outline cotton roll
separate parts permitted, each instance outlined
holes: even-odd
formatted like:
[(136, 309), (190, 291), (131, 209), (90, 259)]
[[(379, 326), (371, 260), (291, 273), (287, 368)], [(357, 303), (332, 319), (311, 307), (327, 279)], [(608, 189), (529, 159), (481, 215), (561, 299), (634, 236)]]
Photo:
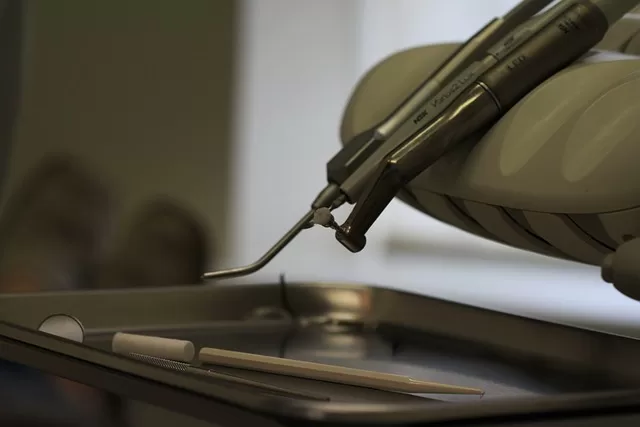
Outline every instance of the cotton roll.
[(132, 353), (178, 361), (191, 362), (195, 356), (195, 348), (192, 342), (188, 341), (158, 337), (124, 333), (119, 332), (114, 335), (112, 342), (112, 352), (120, 354), (130, 354)]

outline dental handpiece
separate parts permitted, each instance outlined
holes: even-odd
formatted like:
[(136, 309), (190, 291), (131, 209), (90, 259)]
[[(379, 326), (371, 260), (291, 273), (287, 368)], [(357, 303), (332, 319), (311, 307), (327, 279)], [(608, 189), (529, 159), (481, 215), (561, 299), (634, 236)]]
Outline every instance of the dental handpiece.
[[(479, 64), (464, 77), (466, 86), (461, 86), (457, 83), (450, 83), (460, 72), (487, 55), (488, 50), (500, 40), (506, 45), (512, 44), (507, 35), (549, 4), (554, 0), (523, 0), (501, 18), (494, 19), (474, 35), (460, 47), (397, 109), (377, 127), (360, 135), (343, 147), (327, 164), (327, 180), (329, 184), (320, 192), (311, 204), (311, 209), (274, 245), (257, 262), (244, 266), (205, 273), (202, 279), (215, 279), (239, 277), (254, 273), (266, 265), (303, 230), (314, 225), (314, 212), (322, 208), (333, 210), (349, 200), (355, 200), (353, 192), (348, 190), (353, 182), (358, 183), (353, 187), (360, 188), (359, 184), (365, 180), (372, 172), (370, 167), (356, 177), (352, 178), (367, 159), (376, 153), (390, 136), (394, 134), (393, 148), (411, 135), (413, 126), (423, 125), (425, 116), (417, 123), (410, 120), (415, 111), (428, 108), (430, 116), (435, 116), (446, 107), (446, 101), (429, 108), (428, 102), (448, 83), (452, 93), (459, 93), (471, 83), (473, 77), (477, 77), (482, 70)], [(370, 163), (378, 163), (384, 156), (379, 155)], [(345, 189), (340, 185), (350, 178)], [(387, 144), (385, 155), (391, 150)]]
[[(431, 105), (434, 96), (448, 88), (449, 97), (454, 93), (459, 93), (462, 84), (466, 83), (481, 71), (479, 61), (486, 57), (487, 53), (501, 43), (508, 45), (513, 41), (508, 37), (517, 28), (555, 0), (523, 0), (503, 16), (492, 20), (463, 44), (433, 73), (394, 111), (377, 126), (356, 136), (343, 147), (327, 164), (327, 178), (328, 184), (312, 204), (317, 207), (328, 207), (332, 205), (340, 205), (346, 201), (355, 200), (352, 190), (354, 184), (365, 180), (370, 170), (362, 165), (379, 162), (384, 156), (380, 152), (388, 152), (411, 135), (431, 117), (435, 117), (444, 107), (445, 101)], [(459, 76), (464, 70), (467, 75)], [(520, 36), (525, 36), (525, 29)], [(470, 67), (473, 63), (477, 67)]]
[(352, 252), (359, 252), (366, 244), (366, 233), (401, 188), (415, 178), (461, 142), (490, 127), (508, 110), (538, 85), (585, 54), (603, 38), (611, 25), (640, 3), (640, 0), (581, 0), (572, 2), (571, 6), (555, 17), (532, 37), (487, 71), (437, 118), (397, 148), (382, 162), (365, 189), (345, 223), (336, 229), (336, 238)]
[(532, 37), (554, 19), (570, 7), (576, 0), (564, 0), (559, 2), (543, 14), (532, 19), (517, 27), (494, 45), (488, 46), (482, 54), (465, 69), (453, 77), (447, 85), (443, 87), (417, 109), (402, 125), (398, 126), (390, 136), (380, 143), (379, 148), (366, 157), (360, 164), (340, 185), (340, 192), (345, 200), (352, 203), (358, 200), (370, 178), (380, 163), (384, 161), (386, 156), (417, 132), (423, 129), (449, 107), (454, 100), (467, 89), (472, 86), (479, 77), (521, 45)]

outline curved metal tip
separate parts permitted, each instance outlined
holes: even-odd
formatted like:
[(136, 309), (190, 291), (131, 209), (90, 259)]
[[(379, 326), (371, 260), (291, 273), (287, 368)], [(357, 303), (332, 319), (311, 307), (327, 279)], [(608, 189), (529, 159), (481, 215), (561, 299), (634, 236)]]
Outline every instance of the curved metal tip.
[(244, 266), (220, 270), (206, 273), (202, 275), (202, 280), (223, 279), (227, 279), (246, 276), (258, 271), (264, 267), (302, 231), (312, 226), (315, 212), (313, 208), (301, 218), (289, 231), (258, 260), (251, 264)]

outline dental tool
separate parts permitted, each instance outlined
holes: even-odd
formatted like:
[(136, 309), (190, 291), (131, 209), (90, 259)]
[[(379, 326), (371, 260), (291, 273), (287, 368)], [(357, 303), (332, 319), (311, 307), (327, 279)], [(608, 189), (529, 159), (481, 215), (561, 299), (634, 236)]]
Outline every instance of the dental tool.
[(206, 365), (223, 366), (247, 370), (263, 372), (334, 383), (396, 392), (424, 394), (428, 393), (435, 394), (483, 395), (484, 391), (478, 388), (454, 385), (421, 380), (405, 376), (319, 363), (241, 352), (205, 347), (200, 350), (198, 357), (199, 361)]
[(281, 387), (263, 382), (249, 379), (239, 376), (220, 372), (192, 365), (189, 363), (168, 359), (151, 356), (144, 354), (129, 353), (125, 355), (131, 358), (166, 369), (195, 375), (216, 381), (220, 381), (228, 384), (245, 386), (253, 388), (258, 391), (286, 396), (293, 398), (314, 400), (321, 401), (330, 401), (331, 397), (313, 393)]
[(452, 79), (450, 83), (438, 91), (399, 128), (375, 151), (362, 161), (359, 167), (352, 172), (340, 185), (340, 192), (347, 201), (354, 203), (360, 196), (366, 184), (380, 163), (384, 161), (385, 157), (414, 134), (424, 128), (440, 114), (446, 110), (456, 98), (468, 88), (483, 74), (517, 48), (536, 34), (550, 22), (574, 4), (576, 0), (563, 0), (556, 4), (544, 13), (537, 16), (516, 28), (497, 43), (484, 51), (484, 56), (480, 57)]
[(366, 244), (366, 233), (401, 188), (419, 175), (449, 151), (478, 132), (485, 131), (507, 111), (538, 85), (582, 56), (601, 41), (611, 26), (640, 3), (640, 0), (583, 0), (575, 2), (548, 23), (532, 37), (487, 71), (432, 122), (393, 151), (380, 166), (360, 197), (348, 218), (336, 232), (336, 238), (352, 252), (359, 252)]
[[(264, 267), (302, 231), (315, 225), (314, 214), (318, 209), (333, 210), (347, 202), (356, 200), (356, 190), (360, 190), (375, 168), (371, 166), (383, 160), (385, 155), (416, 131), (416, 126), (424, 126), (431, 117), (435, 117), (447, 107), (447, 102), (466, 88), (483, 72), (492, 64), (487, 60), (487, 55), (498, 60), (533, 31), (528, 28), (521, 28), (518, 34), (510, 34), (517, 28), (528, 21), (531, 17), (551, 4), (554, 0), (523, 0), (502, 17), (493, 19), (452, 54), (408, 99), (377, 127), (357, 136), (335, 155), (327, 164), (327, 177), (328, 185), (320, 192), (311, 205), (311, 209), (274, 245), (258, 260), (249, 265), (205, 273), (202, 279), (216, 279), (240, 277), (254, 273)], [(449, 94), (444, 99), (433, 104), (432, 99), (443, 92)], [(367, 167), (361, 168), (366, 161)], [(393, 134), (393, 140), (388, 140)], [(329, 223), (319, 225), (329, 226)]]

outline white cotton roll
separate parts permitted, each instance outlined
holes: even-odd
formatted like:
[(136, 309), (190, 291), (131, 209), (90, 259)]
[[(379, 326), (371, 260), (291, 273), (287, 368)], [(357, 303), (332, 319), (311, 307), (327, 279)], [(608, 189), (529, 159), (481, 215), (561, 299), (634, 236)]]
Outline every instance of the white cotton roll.
[(129, 354), (133, 353), (178, 361), (191, 362), (195, 356), (195, 348), (192, 342), (188, 341), (141, 335), (124, 333), (119, 332), (114, 335), (112, 342), (112, 352), (120, 354)]

